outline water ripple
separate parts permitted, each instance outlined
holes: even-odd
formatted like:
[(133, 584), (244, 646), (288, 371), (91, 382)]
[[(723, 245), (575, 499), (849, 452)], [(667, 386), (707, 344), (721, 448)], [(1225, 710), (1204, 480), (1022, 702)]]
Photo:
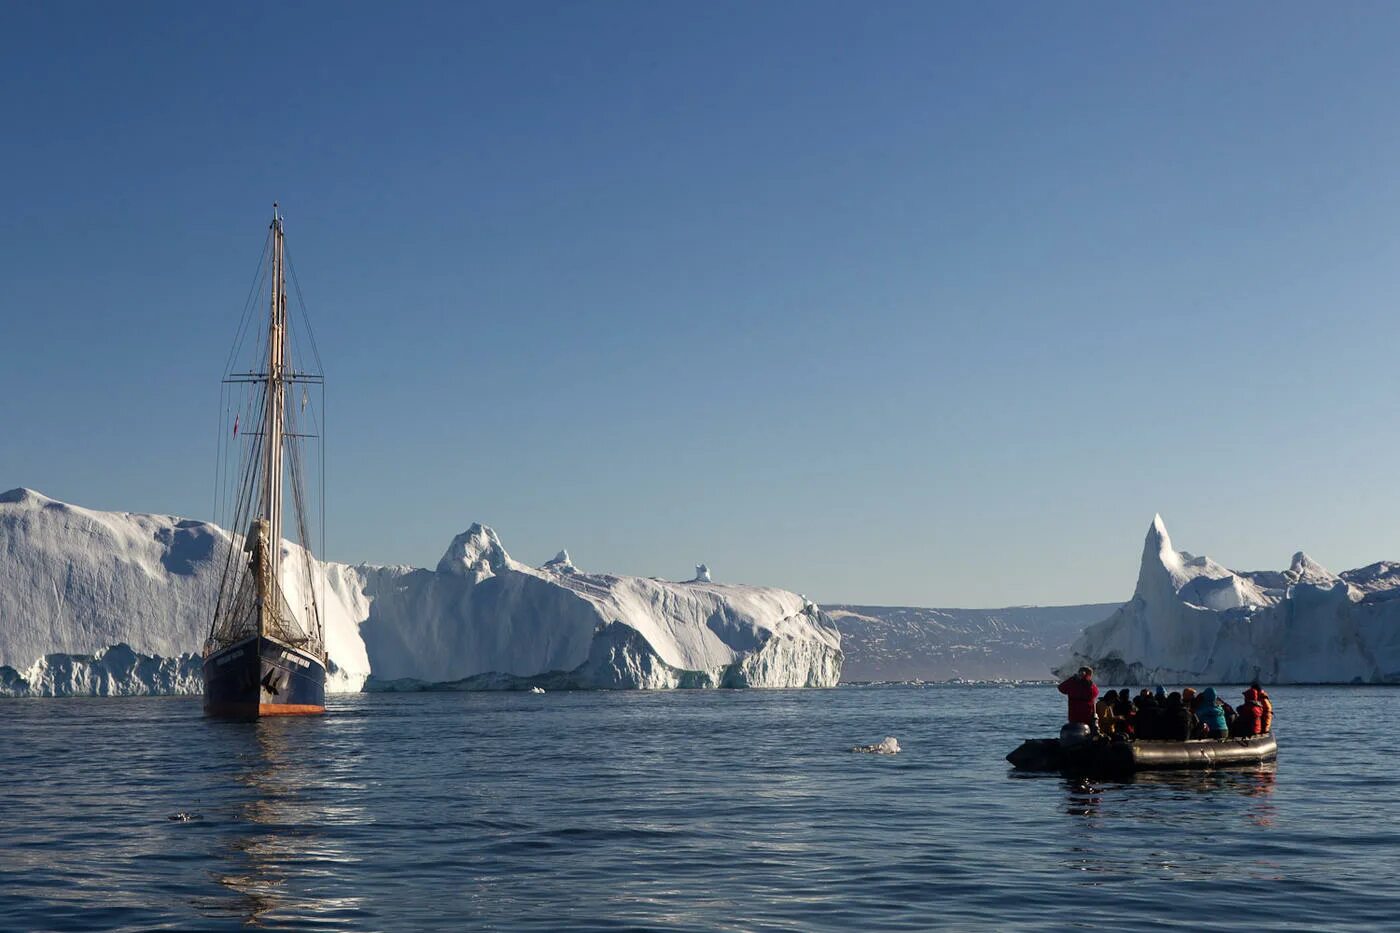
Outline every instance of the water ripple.
[[(1378, 929), (1400, 910), (1400, 829), (1387, 815), (1400, 787), (1371, 724), (1384, 720), (1393, 690), (1286, 688), (1274, 691), (1283, 732), (1280, 764), (1237, 771), (1140, 776), (1132, 782), (1084, 782), (1009, 773), (1002, 756), (1026, 736), (1053, 732), (1062, 706), (1051, 690), (935, 687), (782, 692), (552, 693), (544, 697), (468, 694), (372, 695), (338, 698), (329, 717), (244, 724), (206, 722), (196, 701), (177, 699), (15, 700), (0, 727), (9, 778), (0, 800), (0, 915), (9, 929), (328, 929), (849, 930), (1149, 928), (1234, 929), (1242, 918), (1269, 929)], [(895, 734), (905, 750), (897, 756), (851, 755), (849, 747)]]

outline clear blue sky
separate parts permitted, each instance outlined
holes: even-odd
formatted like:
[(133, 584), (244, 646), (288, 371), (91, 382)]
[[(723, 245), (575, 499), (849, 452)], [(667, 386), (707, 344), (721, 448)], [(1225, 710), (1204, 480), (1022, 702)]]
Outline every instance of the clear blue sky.
[(6, 4), (0, 7), (0, 282), (0, 488), (25, 485), (88, 507), (209, 516), (220, 375), (275, 198), (280, 200), (330, 382), (329, 558), (430, 564), (471, 520), (493, 524), (515, 556), (537, 564), (567, 545), (582, 568), (679, 577), (704, 559), (719, 579), (783, 585), (825, 601), (985, 606), (1120, 599), (1131, 594), (1143, 533), (1158, 510), (1181, 545), (1241, 567), (1280, 567), (1299, 546), (1336, 569), (1400, 555), (1396, 414), (1400, 403), (1400, 6), (1393, 4), (594, 3), (551, 4)]

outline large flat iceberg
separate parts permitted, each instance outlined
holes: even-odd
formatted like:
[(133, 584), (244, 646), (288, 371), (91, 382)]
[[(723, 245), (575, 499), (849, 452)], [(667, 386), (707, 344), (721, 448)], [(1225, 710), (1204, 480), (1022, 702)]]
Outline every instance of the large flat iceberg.
[(679, 582), (579, 571), (565, 552), (538, 569), (513, 561), (492, 529), (475, 524), (452, 542), (435, 570), (367, 572), (364, 591), (370, 599), (370, 612), (360, 629), (371, 660), (375, 686), (400, 688), (412, 681), (471, 686), (526, 685), (540, 679), (558, 687), (651, 688), (706, 686), (798, 687), (835, 685), (841, 672), (840, 635), (819, 607), (795, 593), (775, 588), (720, 584), (701, 579)]
[(1087, 628), (1071, 648), (1072, 656), (1057, 674), (1086, 663), (1095, 668), (1098, 681), (1113, 684), (1241, 683), (1257, 679), (1269, 683), (1400, 683), (1400, 565), (1384, 562), (1334, 575), (1300, 551), (1285, 571), (1234, 572), (1210, 559), (1175, 550), (1160, 515), (1147, 531), (1135, 596), (1107, 619)]
[[(346, 692), (370, 689), (494, 688), (535, 684), (582, 688), (753, 687), (833, 686), (841, 674), (840, 636), (828, 616), (804, 597), (781, 589), (695, 581), (677, 582), (578, 571), (565, 552), (539, 569), (513, 561), (492, 529), (476, 524), (453, 541), (435, 570), (313, 562), (330, 658), (328, 690)], [(212, 523), (155, 515), (97, 511), (69, 505), (24, 488), (0, 494), (0, 695), (108, 695), (201, 692), (200, 658), (230, 534)], [(287, 559), (288, 602), (294, 607), (307, 603)]]

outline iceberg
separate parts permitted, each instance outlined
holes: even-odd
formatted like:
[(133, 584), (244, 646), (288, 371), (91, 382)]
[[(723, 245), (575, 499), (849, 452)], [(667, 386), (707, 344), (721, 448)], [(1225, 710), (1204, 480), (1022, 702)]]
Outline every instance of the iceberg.
[(89, 655), (57, 653), (44, 656), (22, 672), (8, 666), (0, 666), (0, 696), (99, 696), (199, 694), (203, 686), (202, 657), (198, 654), (186, 653), (173, 658), (164, 658), (138, 653), (127, 644), (119, 644)]
[[(154, 694), (203, 692), (200, 660), (222, 567), (234, 539), (215, 524), (169, 516), (90, 510), (58, 501), (26, 488), (0, 493), (0, 694)], [(359, 690), (370, 672), (358, 626), (368, 608), (353, 567), (315, 562), (332, 666), (326, 689), (343, 692)], [(294, 568), (301, 549), (284, 541), (284, 588), (291, 606), (303, 606), (307, 599)], [(158, 662), (130, 662), (118, 647)], [(187, 670), (192, 655), (194, 674)]]
[(679, 582), (580, 571), (565, 551), (538, 569), (513, 560), (492, 528), (475, 524), (452, 541), (436, 569), (367, 577), (370, 612), (360, 630), (370, 657), (375, 690), (384, 682), (402, 690), (409, 679), (473, 689), (484, 685), (525, 687), (532, 678), (548, 679), (539, 686), (590, 688), (755, 687), (833, 686), (839, 678), (842, 655), (837, 627), (820, 609), (796, 593), (774, 588), (714, 583), (703, 579)]
[(1302, 552), (1295, 554), (1287, 571), (1233, 571), (1210, 559), (1175, 549), (1159, 514), (1148, 529), (1136, 588), (1132, 599), (1103, 621), (1088, 627), (1071, 648), (1071, 658), (1055, 672), (1061, 677), (1084, 663), (1094, 668), (1099, 681), (1112, 684), (1244, 683), (1256, 679), (1266, 683), (1400, 683), (1400, 565), (1383, 562), (1335, 575)]
[[(565, 551), (538, 569), (513, 560), (492, 528), (476, 523), (451, 542), (435, 570), (313, 561), (315, 594), (325, 618), (329, 692), (354, 692), (363, 689), (450, 689), (748, 687), (835, 686), (843, 658), (837, 627), (819, 607), (797, 594), (776, 588), (714, 583), (707, 579), (679, 582), (579, 571)], [(202, 685), (199, 660), (222, 567), (234, 540), (229, 532), (211, 523), (168, 516), (83, 509), (23, 488), (0, 494), (0, 695), (100, 695), (200, 693)], [(284, 541), (284, 586), (293, 610), (309, 601), (292, 569), (297, 546)]]

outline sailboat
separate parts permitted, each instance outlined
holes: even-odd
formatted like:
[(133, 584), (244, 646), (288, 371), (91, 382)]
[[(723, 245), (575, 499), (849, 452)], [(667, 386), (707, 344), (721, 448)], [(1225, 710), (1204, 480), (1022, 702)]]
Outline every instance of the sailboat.
[[(306, 485), (307, 439), (322, 439), (314, 408), (307, 419), (308, 388), (325, 385), (319, 369), (295, 366), (288, 315), (283, 219), (276, 204), (258, 274), (266, 267), (271, 284), (266, 329), (252, 325), (257, 277), (225, 375), (223, 416), (232, 415), (232, 436), (225, 445), (221, 428), (221, 460), (238, 465), (225, 470), (215, 511), (228, 511), (230, 535), (217, 600), (203, 656), (205, 714), (246, 720), (266, 716), (324, 713), (327, 662), (322, 615), (309, 538)], [(288, 490), (297, 546), (283, 544), (284, 506)], [(250, 334), (256, 338), (256, 348), (246, 372), (234, 363)], [(311, 431), (299, 429), (298, 420), (309, 420)], [(246, 429), (239, 436), (240, 418)]]

